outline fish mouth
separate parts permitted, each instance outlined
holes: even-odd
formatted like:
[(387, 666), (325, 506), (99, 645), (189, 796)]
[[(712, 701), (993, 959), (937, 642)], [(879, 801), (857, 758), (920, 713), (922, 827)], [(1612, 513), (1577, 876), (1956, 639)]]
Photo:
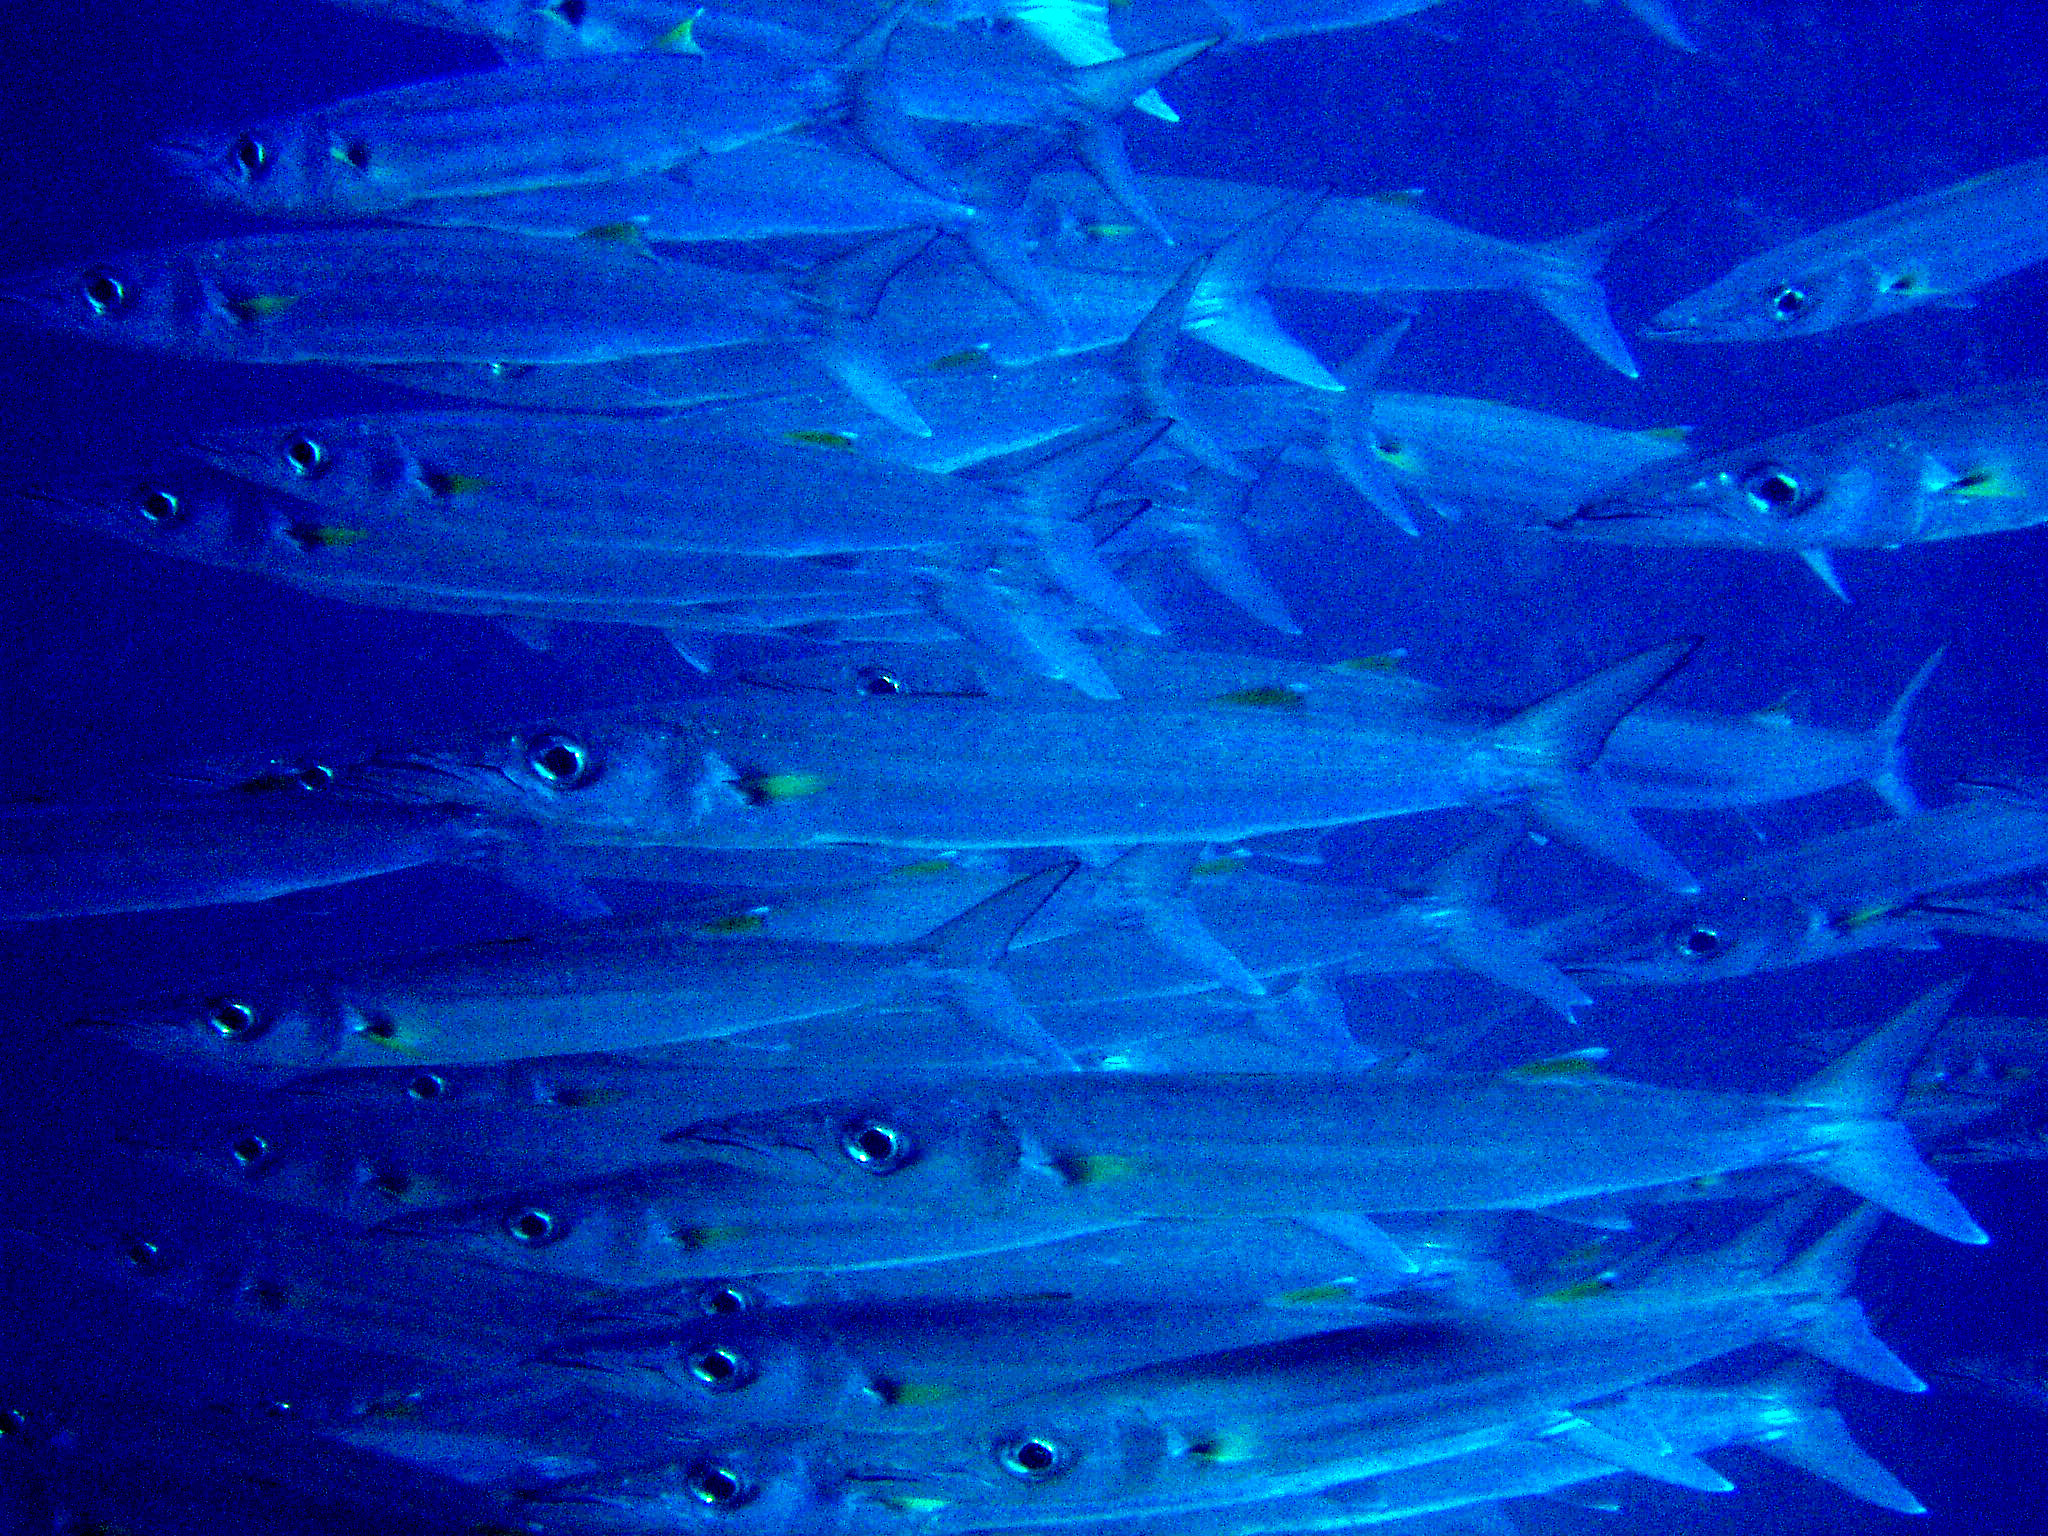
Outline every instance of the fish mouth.
[(1668, 311), (1651, 318), (1637, 327), (1637, 336), (1644, 339), (1682, 341), (1702, 341), (1708, 339), (1708, 334), (1702, 322), (1696, 318), (1673, 315)]

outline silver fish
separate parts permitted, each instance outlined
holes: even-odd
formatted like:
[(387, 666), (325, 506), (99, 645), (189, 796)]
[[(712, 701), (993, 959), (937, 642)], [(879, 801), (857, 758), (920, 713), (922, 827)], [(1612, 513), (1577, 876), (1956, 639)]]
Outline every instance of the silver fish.
[(1954, 303), (1986, 284), (2048, 258), (2048, 249), (2038, 232), (2048, 200), (2048, 157), (2016, 163), (1812, 233), (1739, 264), (1725, 276), (1661, 311), (1644, 329), (1645, 336), (1686, 342), (1736, 342), (1811, 335), (1933, 304)]

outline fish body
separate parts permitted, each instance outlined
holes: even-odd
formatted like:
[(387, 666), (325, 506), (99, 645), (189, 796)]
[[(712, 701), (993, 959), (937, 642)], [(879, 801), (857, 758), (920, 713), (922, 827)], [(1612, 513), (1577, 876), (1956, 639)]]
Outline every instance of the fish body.
[(846, 841), (941, 849), (1228, 841), (1265, 832), (1374, 819), (1461, 804), (1527, 801), (1612, 857), (1683, 889), (1691, 883), (1574, 764), (1590, 764), (1615, 720), (1690, 653), (1682, 643), (1630, 659), (1488, 731), (1419, 721), (1364, 722), (1260, 704), (1127, 701), (1078, 708), (974, 698), (793, 698), (744, 693), (562, 724), (362, 766), (351, 781), (371, 792), (435, 804), (462, 804), (550, 827), (572, 842), (792, 849)]
[(1362, 1079), (1356, 1075), (1095, 1073), (1011, 1079), (965, 1078), (921, 1090), (890, 1090), (690, 1124), (664, 1138), (697, 1152), (926, 1209), (981, 1213), (1064, 1204), (1105, 1217), (1306, 1216), (1327, 1212), (1530, 1209), (1793, 1159), (1964, 1241), (1983, 1236), (1918, 1158), (1897, 1123), (1877, 1120), (1899, 1101), (1909, 1069), (1955, 995), (1953, 985), (1919, 1001), (1795, 1095), (1777, 1098), (1656, 1089), (1572, 1070)]
[(1575, 975), (1672, 984), (1747, 975), (1896, 943), (1924, 947), (1942, 923), (1938, 913), (1920, 911), (1919, 899), (1945, 889), (2021, 874), (2048, 862), (2048, 811), (2025, 796), (1982, 795), (1915, 816), (1825, 835), (1796, 847), (1763, 854), (1708, 876), (1699, 898), (1672, 902), (1644, 901), (1567, 918), (1546, 927), (1544, 949)]
[(2019, 162), (1817, 231), (1745, 261), (1706, 287), (1664, 309), (1644, 330), (1657, 339), (1693, 342), (1738, 342), (1815, 334), (1926, 306), (1956, 301), (1989, 283), (2048, 257), (2039, 229), (2048, 203), (2048, 157)]
[(439, 197), (406, 205), (396, 214), (406, 222), (445, 227), (485, 228), (560, 238), (617, 230), (646, 241), (679, 243), (876, 232), (915, 226), (955, 227), (975, 217), (974, 208), (926, 192), (869, 155), (835, 148), (820, 139), (786, 135), (756, 141), (728, 153), (705, 156), (666, 171), (484, 195)]
[(599, 242), (542, 241), (491, 231), (362, 228), (263, 234), (132, 253), (0, 284), (0, 312), (37, 327), (182, 357), (251, 363), (452, 364), (595, 363), (645, 354), (685, 353), (788, 335), (797, 310), (788, 290), (754, 277), (649, 257)]
[[(1610, 247), (1642, 224), (1640, 219), (1625, 220), (1546, 244), (1526, 245), (1478, 233), (1394, 200), (1334, 196), (1323, 200), (1301, 231), (1274, 259), (1270, 281), (1278, 286), (1357, 294), (1492, 291), (1519, 291), (1553, 314), (1610, 366), (1632, 377), (1636, 367), (1609, 316), (1597, 275)], [(1061, 232), (1047, 242), (1041, 258), (1051, 265), (1105, 274), (1171, 274), (1181, 264), (1178, 255), (1143, 232), (1090, 235), (1089, 229), (1122, 231), (1129, 223), (1103, 204), (1101, 190), (1069, 172), (1049, 172), (1036, 179), (1033, 195), (1056, 212)], [(1145, 176), (1140, 184), (1181, 247), (1208, 250), (1236, 228), (1287, 199), (1284, 189), (1189, 177)]]
[[(1671, 1456), (1672, 1442), (1628, 1413), (1611, 1417), (1586, 1404), (1768, 1339), (1828, 1350), (1838, 1337), (1869, 1345), (1873, 1373), (1908, 1391), (1921, 1385), (1869, 1332), (1859, 1306), (1840, 1297), (1846, 1274), (1821, 1273), (1811, 1250), (1779, 1274), (1597, 1297), (1583, 1306), (1530, 1306), (1365, 1325), (1148, 1366), (1005, 1402), (961, 1430), (905, 1443), (889, 1470), (909, 1470), (923, 1455), (930, 1469), (905, 1492), (953, 1497), (945, 1519), (962, 1529), (1062, 1526), (1100, 1517), (1230, 1511), (1267, 1500), (1317, 1494), (1355, 1481), (1435, 1468), (1439, 1490), (1517, 1444), (1548, 1440), (1654, 1476), (1723, 1491), (1728, 1485), (1708, 1468)], [(1875, 1224), (1861, 1213), (1848, 1219), (1867, 1233)], [(1254, 1507), (1248, 1529), (1288, 1529), (1262, 1526)]]
[(1597, 494), (1551, 524), (1558, 533), (1608, 542), (1805, 551), (1853, 547), (1890, 548), (2029, 527), (2048, 519), (2048, 435), (2042, 430), (2048, 384), (2033, 381), (1874, 408), (1730, 451), (1651, 464)]
[(734, 58), (649, 54), (581, 58), (485, 71), (402, 85), (235, 131), (168, 145), (162, 153), (214, 198), (257, 212), (339, 220), (382, 214), (428, 199), (515, 193), (664, 172), (697, 156), (735, 149), (804, 126), (815, 109), (803, 75)]
[[(801, 557), (940, 547), (1002, 540), (1032, 512), (979, 482), (943, 476), (803, 442), (748, 442), (694, 437), (686, 422), (599, 418), (573, 424), (523, 413), (473, 411), (341, 418), (219, 433), (197, 446), (225, 471), (319, 502), (344, 519), (360, 511), (416, 529), (422, 540), (443, 529), (471, 537), (489, 531), (513, 539), (621, 552)], [(747, 595), (743, 585), (731, 592), (682, 590), (679, 599)]]
[(450, 1243), (477, 1257), (622, 1286), (647, 1286), (739, 1276), (890, 1270), (1035, 1246), (1131, 1223), (1043, 1211), (935, 1220), (929, 1212), (914, 1212), (712, 1162), (685, 1160), (442, 1210), (404, 1216), (384, 1227), (391, 1233)]
[(1598, 490), (1639, 470), (1683, 454), (1683, 445), (1665, 433), (1610, 428), (1484, 400), (1383, 390), (1369, 393), (1349, 391), (1329, 405), (1334, 417), (1365, 411), (1366, 422), (1333, 421), (1333, 430), (1350, 433), (1386, 464), (1395, 481), (1432, 505), (1504, 510), (1513, 515), (1560, 515), (1579, 506)]
[(277, 804), (219, 792), (118, 803), (17, 805), (0, 812), (0, 920), (27, 921), (255, 902), (444, 861), (473, 858), (487, 863), (495, 838), (431, 813), (329, 802)]

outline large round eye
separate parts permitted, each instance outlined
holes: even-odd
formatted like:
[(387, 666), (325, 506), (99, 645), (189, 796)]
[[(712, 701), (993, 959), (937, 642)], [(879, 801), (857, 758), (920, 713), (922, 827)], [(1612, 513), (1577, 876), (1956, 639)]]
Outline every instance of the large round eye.
[(271, 157), (268, 147), (261, 141), (245, 133), (238, 137), (230, 148), (229, 159), (243, 181), (254, 181), (268, 169)]
[(293, 769), (287, 775), (295, 785), (308, 792), (314, 792), (325, 788), (332, 784), (336, 777), (335, 769), (327, 765), (313, 762)]
[(746, 1479), (730, 1466), (706, 1461), (692, 1466), (686, 1475), (685, 1486), (692, 1497), (708, 1506), (728, 1508), (745, 1503), (752, 1495), (752, 1488)]
[(273, 1149), (265, 1137), (252, 1131), (238, 1136), (230, 1143), (229, 1152), (236, 1165), (246, 1171), (255, 1171), (271, 1158)]
[(996, 1460), (1004, 1471), (1012, 1476), (1028, 1482), (1040, 1482), (1052, 1478), (1065, 1470), (1070, 1461), (1070, 1454), (1059, 1441), (1045, 1435), (1030, 1435), (1007, 1441), (996, 1449)]
[(906, 1165), (914, 1155), (911, 1140), (907, 1134), (879, 1120), (864, 1120), (850, 1124), (841, 1131), (840, 1146), (843, 1154), (852, 1162), (866, 1171), (879, 1175), (893, 1173)]
[(757, 1373), (749, 1360), (738, 1351), (726, 1346), (712, 1346), (690, 1353), (685, 1363), (691, 1377), (706, 1388), (715, 1392), (735, 1391), (743, 1388), (756, 1379)]
[(93, 271), (84, 278), (81, 291), (87, 303), (94, 313), (101, 316), (108, 316), (119, 312), (125, 305), (127, 298), (125, 287), (117, 277), (107, 271)]
[(1776, 291), (1771, 300), (1771, 310), (1774, 317), (1782, 321), (1794, 319), (1804, 313), (1809, 306), (1809, 298), (1805, 291), (1794, 285), (1788, 285)]
[(174, 526), (183, 520), (184, 514), (179, 497), (171, 491), (153, 487), (142, 487), (137, 496), (137, 512), (145, 522), (157, 527)]
[(856, 685), (859, 692), (868, 696), (900, 695), (904, 690), (900, 679), (885, 669), (874, 667), (865, 667), (857, 674)]
[(1758, 512), (1774, 516), (1784, 516), (1800, 510), (1810, 498), (1809, 493), (1795, 474), (1779, 465), (1763, 464), (1750, 469), (1741, 477), (1740, 486), (1751, 507)]
[(230, 1000), (217, 1003), (205, 1015), (206, 1026), (218, 1037), (226, 1041), (244, 1042), (256, 1039), (266, 1031), (267, 1023), (255, 1009), (246, 1003)]
[(698, 1308), (707, 1316), (730, 1316), (753, 1310), (758, 1304), (752, 1293), (737, 1284), (717, 1283), (700, 1290), (697, 1297)]
[(549, 734), (537, 738), (527, 746), (526, 763), (535, 776), (551, 788), (566, 790), (580, 788), (594, 781), (599, 776), (595, 756), (583, 745), (566, 736)]
[(433, 1102), (447, 1097), (451, 1090), (448, 1081), (439, 1074), (429, 1072), (420, 1074), (407, 1083), (405, 1091), (408, 1098), (418, 1102)]
[(1711, 960), (1722, 954), (1726, 947), (1725, 941), (1717, 929), (1703, 924), (1692, 924), (1680, 928), (1672, 936), (1672, 947), (1682, 958), (1693, 961)]
[(505, 1230), (513, 1240), (525, 1246), (534, 1247), (544, 1246), (560, 1235), (560, 1224), (550, 1212), (541, 1207), (525, 1207), (515, 1211), (505, 1220)]
[(290, 438), (281, 447), (282, 456), (293, 474), (304, 479), (317, 479), (329, 466), (329, 453), (319, 441), (301, 433)]

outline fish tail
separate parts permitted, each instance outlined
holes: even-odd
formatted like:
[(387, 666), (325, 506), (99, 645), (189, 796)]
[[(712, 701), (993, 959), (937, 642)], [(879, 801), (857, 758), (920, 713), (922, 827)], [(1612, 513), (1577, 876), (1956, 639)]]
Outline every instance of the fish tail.
[(1528, 283), (1527, 294), (1576, 336), (1603, 361), (1631, 379), (1640, 373), (1608, 310), (1607, 298), (1598, 276), (1615, 247), (1659, 216), (1654, 211), (1615, 220), (1535, 248), (1546, 257)]
[(1803, 1103), (1838, 1111), (1843, 1117), (1826, 1152), (1807, 1164), (1813, 1172), (1912, 1222), (1957, 1241), (1979, 1245), (1989, 1240), (1955, 1196), (1921, 1158), (1904, 1126), (1888, 1117), (1902, 1099), (1912, 1070), (1969, 978), (1953, 978), (1916, 1000), (1888, 1023), (1800, 1087), (1795, 1096)]
[(1590, 770), (1618, 722), (1690, 658), (1699, 641), (1680, 640), (1640, 653), (1530, 707), (1495, 730), (1493, 741), (1497, 756), (1527, 777), (1529, 813), (1548, 830), (1654, 883), (1682, 892), (1698, 891), (1698, 881), (1644, 832), (1606, 780)]
[(1904, 687), (1881, 722), (1875, 727), (1874, 736), (1880, 755), (1878, 768), (1867, 780), (1871, 787), (1897, 815), (1908, 817), (1919, 814), (1922, 809), (1905, 775), (1902, 740), (1913, 707), (1945, 655), (1946, 645), (1936, 649)]

